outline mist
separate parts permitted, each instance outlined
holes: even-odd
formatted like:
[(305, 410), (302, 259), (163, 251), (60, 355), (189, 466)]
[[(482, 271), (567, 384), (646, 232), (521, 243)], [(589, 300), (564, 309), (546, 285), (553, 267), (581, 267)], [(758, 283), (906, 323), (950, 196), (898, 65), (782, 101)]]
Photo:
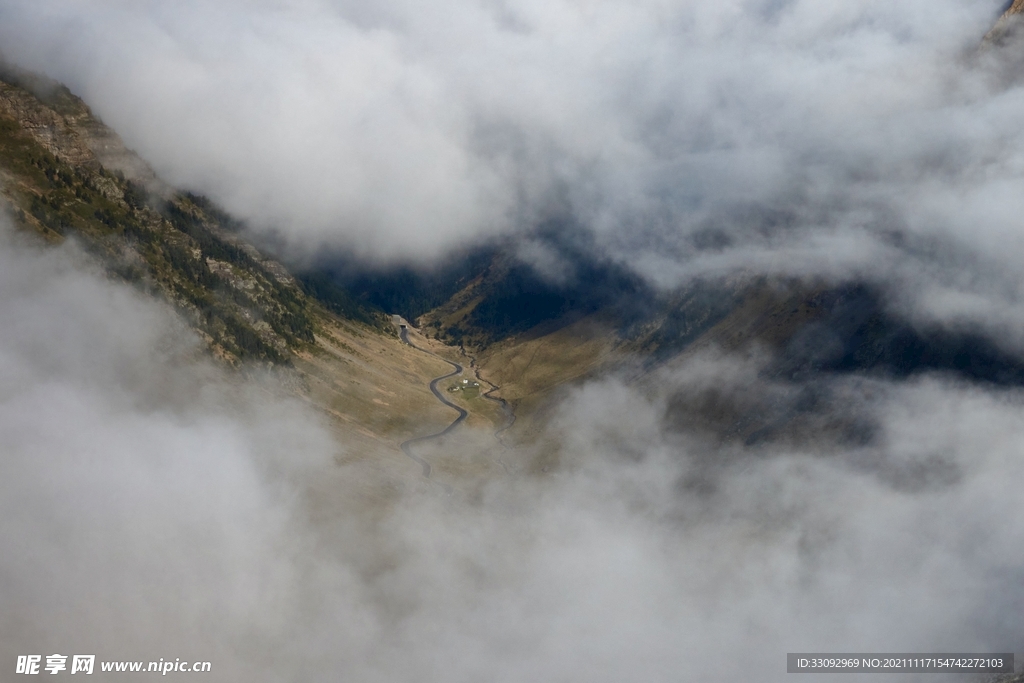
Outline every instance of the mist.
[[(816, 380), (819, 400), (806, 421), (760, 443), (722, 438), (683, 419), (707, 405), (792, 406), (807, 387), (764, 379), (762, 356), (740, 359), (708, 353), (660, 370), (646, 390), (610, 378), (581, 385), (560, 400), (536, 448), (557, 448), (560, 463), (549, 477), (518, 476), (490, 482), (472, 496), (412, 485), (383, 510), (359, 509), (357, 482), (336, 459), (348, 446), (272, 375), (230, 375), (207, 358), (170, 308), (106, 278), (72, 245), (42, 252), (6, 234), (0, 255), (0, 339), (2, 476), (2, 659), (28, 653), (96, 653), (101, 660), (212, 660), (212, 680), (481, 680), (783, 680), (786, 651), (1011, 651), (1022, 646), (1024, 521), (1016, 514), (1023, 475), (1024, 396), (1017, 391), (992, 392), (934, 375), (903, 384), (862, 378)], [(527, 449), (507, 451), (483, 433), (474, 441), (490, 456), (525, 462), (536, 455)], [(869, 437), (851, 437), (851, 421)]]
[[(660, 2), (475, 2), (455, 0), (423, 7), (401, 2), (224, 0), (217, 2), (11, 1), (0, 6), (0, 43), (9, 60), (67, 83), (171, 184), (207, 194), (250, 224), (250, 236), (297, 265), (330, 253), (375, 264), (430, 264), (500, 237), (518, 239), (544, 222), (559, 221), (591, 231), (598, 257), (618, 261), (664, 290), (739, 270), (837, 281), (870, 280), (891, 294), (889, 304), (925, 322), (982, 327), (1016, 349), (1022, 348), (1022, 282), (1013, 256), (1021, 246), (1019, 193), (1024, 155), (1018, 120), (1022, 97), (1014, 44), (980, 47), (1002, 5), (998, 0), (916, 0), (901, 3), (750, 0)], [(550, 251), (527, 244), (517, 252), (543, 275), (561, 276)]]
[[(690, 354), (637, 382), (614, 376), (580, 383), (560, 395), (535, 443), (508, 451), (486, 433), (468, 439), (487, 456), (523, 464), (556, 453), (549, 476), (511, 476), (450, 497), (410, 475), (386, 507), (363, 510), (350, 444), (289, 390), (285, 374), (229, 372), (213, 362), (171, 308), (109, 279), (73, 244), (41, 251), (4, 228), (0, 252), (0, 660), (31, 653), (94, 653), (104, 660), (209, 659), (212, 680), (393, 681), (768, 681), (784, 679), (786, 651), (1024, 651), (1024, 521), (1017, 510), (1024, 477), (1024, 394), (946, 376), (776, 378), (769, 352)], [(978, 49), (1001, 3), (960, 1), (466, 2), (219, 1), (11, 0), (0, 4), (0, 47), (7, 59), (65, 82), (170, 183), (212, 196), (295, 263), (332, 249), (371, 263), (428, 262), (498, 237), (519, 240), (516, 253), (550, 280), (569, 279), (572, 270), (532, 230), (561, 220), (588, 232), (588, 245), (666, 291), (700, 278), (741, 272), (836, 283), (869, 282), (901, 320), (977, 331), (1011, 354), (1024, 352), (1024, 286), (1019, 265), (1024, 147), (1019, 118), (1024, 99), (1007, 47)], [(759, 417), (758, 439), (719, 430), (736, 413)]]
[[(671, 262), (653, 265), (659, 278), (675, 281), (687, 261), (687, 236), (726, 220), (746, 247), (762, 231), (736, 220), (736, 210), (787, 212), (788, 222), (821, 239), (856, 237), (878, 210), (912, 211), (920, 223), (951, 185), (976, 202), (1015, 178), (1019, 152), (1014, 114), (1020, 95), (982, 65), (965, 63), (998, 12), (1000, 3), (957, 0), (852, 3), (755, 0), (720, 2), (556, 3), (448, 1), (425, 8), (402, 2), (302, 1), (143, 2), (46, 0), (6, 3), (0, 10), (0, 37), (9, 59), (68, 83), (168, 181), (207, 193), (264, 232), (272, 232), (298, 255), (333, 245), (376, 259), (432, 259), (464, 244), (527, 229), (542, 219), (567, 214), (604, 236), (609, 250), (648, 269), (668, 247)], [(977, 206), (950, 218), (961, 225), (979, 217)], [(817, 258), (833, 251), (821, 244)]]

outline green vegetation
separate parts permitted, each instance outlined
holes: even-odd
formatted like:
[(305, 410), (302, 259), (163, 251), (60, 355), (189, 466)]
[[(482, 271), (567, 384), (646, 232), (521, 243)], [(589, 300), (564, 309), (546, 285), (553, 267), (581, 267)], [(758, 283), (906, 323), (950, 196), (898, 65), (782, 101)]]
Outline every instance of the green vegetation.
[(427, 325), (438, 330), (438, 336), (448, 342), (479, 348), (525, 332), (546, 334), (597, 311), (611, 312), (624, 329), (639, 315), (635, 302), (652, 300), (639, 278), (614, 265), (581, 259), (573, 265), (574, 276), (559, 284), (543, 279), (531, 266), (516, 262), (502, 263), (497, 259), (470, 292), (464, 293), (455, 304), (431, 313)]
[[(237, 359), (287, 363), (292, 351), (314, 343), (315, 305), (289, 277), (274, 274), (255, 252), (241, 246), (231, 235), (240, 225), (206, 199), (192, 194), (178, 194), (165, 201), (152, 201), (145, 187), (103, 167), (77, 139), (65, 134), (61, 117), (72, 113), (76, 121), (90, 115), (84, 105), (65, 89), (49, 87), (45, 102), (21, 84), (22, 79), (0, 75), (0, 166), (11, 179), (4, 190), (17, 221), (53, 241), (73, 235), (86, 250), (100, 258), (112, 275), (161, 292), (222, 350)], [(56, 122), (48, 138), (38, 137), (41, 123)], [(30, 116), (34, 125), (27, 127), (21, 116)]]
[(447, 392), (468, 400), (478, 398), (481, 392), (479, 382), (471, 379), (465, 382), (457, 380), (446, 388)]
[(319, 291), (330, 291), (332, 297), (340, 292), (356, 306), (364, 306), (390, 314), (397, 314), (410, 321), (414, 321), (423, 314), (445, 303), (469, 282), (486, 271), (494, 255), (493, 249), (478, 249), (469, 253), (456, 257), (429, 270), (423, 270), (408, 266), (390, 267), (377, 270), (369, 270), (345, 259), (339, 259), (303, 277), (303, 282), (314, 280)]
[(383, 312), (354, 298), (350, 292), (336, 283), (329, 275), (323, 272), (314, 272), (299, 276), (298, 280), (307, 294), (317, 299), (331, 311), (345, 318), (357, 321), (380, 328), (382, 327), (381, 319)]

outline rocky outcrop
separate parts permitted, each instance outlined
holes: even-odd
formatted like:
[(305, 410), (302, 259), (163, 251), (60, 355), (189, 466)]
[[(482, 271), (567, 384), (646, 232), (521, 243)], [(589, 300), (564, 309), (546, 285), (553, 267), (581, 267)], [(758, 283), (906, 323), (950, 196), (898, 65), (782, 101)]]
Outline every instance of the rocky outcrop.
[(985, 45), (997, 45), (1002, 44), (1011, 39), (1019, 33), (1019, 26), (1023, 18), (1021, 16), (1024, 12), (1024, 0), (1013, 0), (1012, 3), (1000, 17), (994, 26), (985, 37), (983, 43)]

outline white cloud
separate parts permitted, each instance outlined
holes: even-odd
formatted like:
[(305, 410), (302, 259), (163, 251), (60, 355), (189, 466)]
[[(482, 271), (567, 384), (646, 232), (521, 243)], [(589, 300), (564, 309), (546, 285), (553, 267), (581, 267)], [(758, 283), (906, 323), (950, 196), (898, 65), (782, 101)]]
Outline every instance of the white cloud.
[[(261, 228), (279, 230), (297, 253), (332, 244), (375, 257), (428, 259), (463, 242), (523, 227), (556, 208), (569, 211), (631, 254), (642, 244), (669, 242), (735, 203), (855, 201), (895, 183), (929, 159), (952, 164), (958, 181), (967, 161), (986, 161), (986, 154), (1017, 155), (1007, 109), (994, 103), (977, 75), (960, 74), (959, 53), (981, 34), (996, 6), (952, 0), (901, 3), (741, 2), (476, 2), (452, 0), (439, 4), (296, 1), (143, 2), (48, 0), (10, 3), (2, 10), (4, 48), (14, 60), (67, 82), (171, 181), (207, 192)], [(965, 125), (975, 109), (995, 108), (988, 125)]]
[(365, 681), (680, 680), (781, 680), (787, 650), (1011, 650), (1022, 646), (1020, 572), (1024, 525), (1017, 514), (1024, 418), (1018, 393), (994, 394), (928, 379), (903, 386), (862, 380), (821, 385), (833, 399), (812, 410), (828, 422), (857, 416), (874, 421), (874, 438), (853, 444), (823, 430), (752, 446), (708, 443), (706, 434), (679, 423), (673, 397), (718, 392), (720, 403), (784, 407), (800, 388), (758, 380), (759, 363), (701, 357), (659, 373), (644, 394), (611, 380), (584, 384), (559, 404), (544, 438), (563, 452), (562, 466), (547, 478), (494, 481), (473, 501), (410, 488), (387, 511), (354, 505), (364, 484), (333, 463), (337, 445), (307, 409), (281, 397), (272, 380), (229, 377), (196, 356), (196, 342), (166, 308), (89, 272), (72, 249), (38, 252), (5, 242), (0, 250), (0, 444), (0, 542), (0, 651), (10, 666), (18, 653), (95, 653), (102, 659), (184, 658), (213, 661), (212, 681), (273, 677)]
[[(213, 660), (217, 679), (394, 680), (779, 680), (786, 651), (1021, 649), (1021, 397), (928, 379), (903, 384), (856, 380), (816, 385), (830, 400), (810, 411), (801, 433), (753, 445), (717, 440), (678, 417), (674, 401), (715, 389), (719, 408), (778, 415), (796, 403), (801, 387), (767, 382), (756, 362), (701, 358), (659, 375), (645, 392), (610, 381), (585, 384), (557, 406), (545, 441), (562, 449), (564, 468), (548, 479), (494, 483), (477, 502), (444, 503), (410, 491), (383, 519), (346, 508), (350, 483), (332, 462), (336, 445), (305, 408), (234, 383), (197, 358), (195, 342), (166, 310), (90, 273), (66, 250), (46, 256), (5, 242), (0, 252), (0, 542), (0, 646), (4, 655), (85, 650), (113, 658), (184, 656)], [(170, 181), (208, 192), (258, 228), (279, 230), (296, 254), (336, 245), (368, 256), (429, 258), (459, 243), (529, 226), (537, 217), (568, 210), (609, 252), (669, 287), (697, 273), (742, 271), (880, 281), (905, 316), (982, 325), (1010, 348), (1024, 338), (1019, 267), (1020, 89), (1000, 71), (995, 54), (964, 58), (990, 21), (995, 2), (526, 2), (150, 2), (15, 0), (0, 7), (0, 40), (8, 57), (69, 83)], [(309, 487), (327, 481), (337, 507), (308, 513)], [(527, 243), (520, 253), (561, 275), (565, 268), (543, 245)], [(863, 442), (839, 437), (853, 417), (872, 427)], [(694, 246), (694, 233), (720, 232), (714, 250)]]

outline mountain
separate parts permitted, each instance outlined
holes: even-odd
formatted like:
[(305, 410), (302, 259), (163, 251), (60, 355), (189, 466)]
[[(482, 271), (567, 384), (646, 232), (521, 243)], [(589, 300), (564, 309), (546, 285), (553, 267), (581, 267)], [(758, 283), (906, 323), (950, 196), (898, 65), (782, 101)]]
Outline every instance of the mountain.
[[(159, 294), (174, 304), (208, 342), (215, 353), (232, 362), (255, 360), (280, 363), (314, 343), (314, 334), (324, 315), (283, 266), (266, 257), (237, 237), (238, 224), (202, 197), (173, 191), (161, 184), (153, 173), (65, 87), (7, 68), (0, 79), (0, 154), (3, 160), (4, 194), (20, 223), (52, 243), (72, 235), (120, 277)], [(380, 318), (354, 306), (347, 316), (362, 323), (381, 326)]]
[[(73, 241), (111, 276), (171, 305), (203, 341), (211, 356), (240, 371), (262, 368), (275, 371), (299, 398), (315, 406), (336, 430), (349, 451), (338, 458), (359, 460), (359, 453), (379, 454), (364, 475), (381, 491), (380, 481), (418, 479), (420, 470), (399, 451), (400, 442), (451, 422), (450, 409), (437, 401), (427, 386), (431, 379), (450, 370), (443, 360), (401, 342), (390, 317), (372, 303), (357, 298), (322, 274), (308, 273), (297, 279), (284, 265), (260, 252), (244, 239), (244, 226), (201, 196), (171, 189), (67, 88), (44, 78), (6, 65), (0, 74), (0, 203), (22, 232), (47, 245)], [(504, 418), (497, 405), (481, 399), (474, 403), (473, 424), (503, 424)], [(417, 345), (454, 358), (457, 354), (415, 335)]]
[[(771, 359), (762, 372), (767, 378), (793, 386), (851, 376), (905, 378), (925, 373), (935, 373), (996, 386), (1024, 386), (1024, 360), (975, 331), (909, 321), (887, 303), (889, 297), (871, 282), (854, 280), (839, 283), (773, 278), (740, 272), (717, 278), (702, 278), (668, 291), (655, 291), (631, 271), (596, 255), (594, 250), (563, 242), (547, 244), (574, 275), (556, 281), (517, 255), (515, 244), (500, 248), (471, 277), (459, 276), (466, 284), (442, 304), (421, 314), (416, 321), (423, 333), (450, 345), (458, 345), (475, 358), (484, 377), (501, 387), (499, 395), (511, 403), (519, 417), (511, 437), (529, 440), (564, 390), (589, 379), (614, 374), (640, 384), (662, 367), (678, 365), (696, 354), (710, 350), (742, 356), (760, 352)], [(767, 436), (762, 419), (742, 412), (719, 427), (723, 433)], [(375, 277), (397, 290), (402, 280), (380, 272)], [(443, 271), (429, 276), (443, 282)]]
[[(298, 380), (298, 391), (351, 437), (395, 446), (423, 431), (424, 422), (444, 426), (451, 417), (426, 388), (429, 380), (448, 371), (442, 357), (473, 367), (517, 413), (509, 439), (529, 440), (559, 394), (583, 380), (612, 373), (641, 384), (655, 371), (709, 349), (745, 355), (759, 349), (773, 359), (763, 372), (779, 381), (798, 385), (811, 379), (855, 375), (901, 377), (932, 371), (996, 385), (1024, 384), (1024, 361), (975, 333), (915, 324), (889, 309), (885, 294), (865, 280), (836, 283), (774, 278), (743, 272), (697, 279), (670, 290), (657, 290), (633, 269), (604, 255), (587, 230), (569, 220), (550, 220), (523, 234), (455, 255), (427, 270), (409, 265), (378, 269), (341, 254), (294, 273), (245, 241), (245, 227), (202, 196), (169, 188), (65, 87), (8, 66), (0, 72), (0, 164), (4, 198), (17, 222), (49, 243), (75, 239), (115, 276), (167, 301), (190, 323), (217, 358), (242, 369), (254, 363), (289, 370)], [(468, 402), (471, 424), (502, 426), (507, 418), (498, 404), (478, 399)], [(719, 425), (722, 433), (765, 436), (764, 421), (741, 411)], [(399, 341), (391, 314), (410, 320), (417, 345), (433, 350), (433, 358)], [(1010, 26), (1024, 9), (1024, 0), (1010, 5), (996, 28)], [(695, 416), (705, 409), (687, 404)]]
[(993, 44), (997, 45), (1005, 43), (1014, 38), (1017, 33), (1020, 20), (1020, 16), (1024, 11), (1024, 1), (1020, 0), (1011, 0), (993, 27), (985, 37), (983, 44)]

